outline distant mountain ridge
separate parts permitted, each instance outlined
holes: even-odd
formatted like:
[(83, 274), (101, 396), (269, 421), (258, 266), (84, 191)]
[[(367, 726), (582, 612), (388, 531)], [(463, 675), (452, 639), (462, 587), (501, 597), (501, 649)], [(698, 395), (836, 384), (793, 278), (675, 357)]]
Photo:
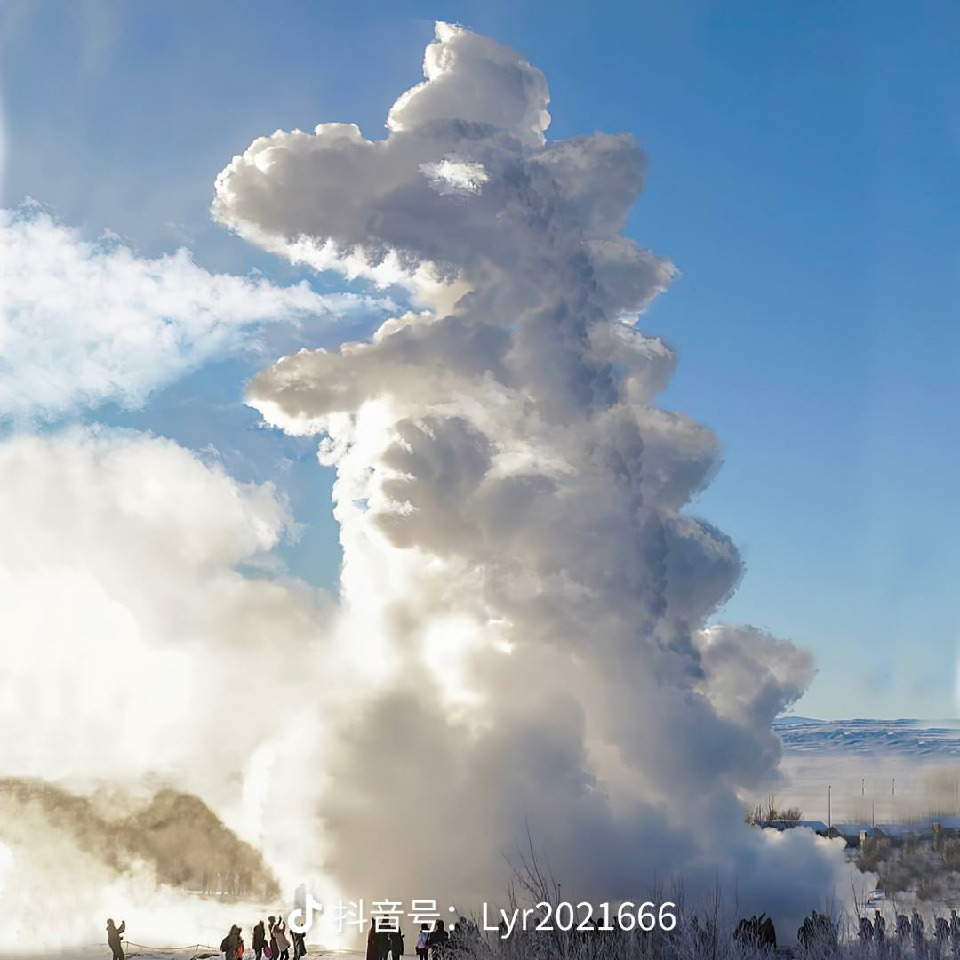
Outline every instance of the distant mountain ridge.
[(781, 738), (786, 753), (795, 755), (828, 753), (835, 754), (847, 753), (908, 756), (914, 759), (960, 759), (960, 720), (922, 720), (905, 718), (886, 720), (859, 718), (843, 720), (823, 720), (791, 715), (774, 720), (774, 728)]

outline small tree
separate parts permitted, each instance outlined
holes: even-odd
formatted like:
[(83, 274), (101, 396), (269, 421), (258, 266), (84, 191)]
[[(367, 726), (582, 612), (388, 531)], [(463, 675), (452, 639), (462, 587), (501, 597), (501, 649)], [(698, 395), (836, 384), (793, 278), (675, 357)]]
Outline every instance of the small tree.
[(778, 809), (775, 803), (775, 797), (772, 795), (768, 797), (766, 805), (758, 804), (747, 811), (746, 820), (747, 824), (756, 825), (776, 821), (796, 823), (804, 817), (801, 809), (794, 807)]

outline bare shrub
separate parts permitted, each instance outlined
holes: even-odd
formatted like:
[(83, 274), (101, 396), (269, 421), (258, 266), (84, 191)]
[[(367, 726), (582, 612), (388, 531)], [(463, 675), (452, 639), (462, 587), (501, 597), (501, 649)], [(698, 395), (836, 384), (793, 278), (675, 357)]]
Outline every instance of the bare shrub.
[(790, 823), (795, 823), (803, 819), (803, 811), (799, 808), (795, 807), (777, 808), (775, 798), (772, 794), (767, 800), (766, 804), (759, 804), (747, 810), (746, 819), (747, 824), (756, 825), (778, 821)]

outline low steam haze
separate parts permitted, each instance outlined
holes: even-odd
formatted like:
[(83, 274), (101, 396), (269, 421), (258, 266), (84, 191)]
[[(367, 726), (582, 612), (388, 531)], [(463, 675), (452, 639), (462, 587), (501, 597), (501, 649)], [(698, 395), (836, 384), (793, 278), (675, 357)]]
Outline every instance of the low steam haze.
[[(505, 898), (511, 857), (528, 836), (572, 898), (627, 899), (680, 877), (691, 899), (724, 885), (748, 912), (768, 911), (785, 930), (852, 887), (842, 845), (799, 831), (771, 835), (744, 825), (745, 802), (780, 782), (781, 743), (770, 724), (801, 696), (816, 672), (810, 654), (756, 627), (712, 619), (742, 578), (741, 556), (728, 536), (686, 509), (719, 468), (722, 448), (707, 427), (655, 405), (677, 363), (670, 345), (641, 331), (639, 315), (678, 275), (671, 261), (624, 236), (627, 215), (643, 187), (645, 157), (630, 135), (601, 133), (551, 140), (547, 78), (520, 54), (460, 27), (440, 23), (424, 57), (424, 81), (396, 98), (380, 140), (343, 121), (263, 136), (226, 164), (216, 180), (212, 216), (250, 244), (292, 262), (365, 282), (363, 302), (325, 299), (307, 287), (207, 273), (185, 253), (153, 260), (106, 241), (90, 245), (37, 209), (4, 214), (0, 239), (14, 250), (43, 243), (58, 270), (55, 297), (30, 256), (4, 258), (18, 294), (1, 305), (0, 332), (18, 366), (0, 366), (2, 416), (28, 428), (0, 443), (0, 598), (6, 642), (0, 685), (0, 889), (15, 921), (0, 926), (0, 947), (95, 943), (110, 915), (160, 942), (216, 942), (241, 909), (188, 894), (200, 868), (170, 873), (200, 833), (210, 870), (247, 876), (246, 899), (288, 902), (303, 881), (321, 898), (437, 898), (464, 911)], [(291, 576), (277, 558), (282, 544), (304, 532), (277, 482), (236, 478), (213, 451), (198, 454), (153, 433), (85, 424), (33, 430), (32, 424), (108, 402), (131, 407), (216, 354), (262, 348), (272, 323), (290, 328), (359, 304), (378, 318), (374, 335), (336, 348), (293, 350), (252, 377), (245, 398), (269, 431), (312, 440), (320, 466), (334, 468), (333, 507), (344, 557), (338, 598)], [(172, 815), (180, 810), (159, 849), (138, 837)], [(92, 297), (109, 282), (109, 301)]]

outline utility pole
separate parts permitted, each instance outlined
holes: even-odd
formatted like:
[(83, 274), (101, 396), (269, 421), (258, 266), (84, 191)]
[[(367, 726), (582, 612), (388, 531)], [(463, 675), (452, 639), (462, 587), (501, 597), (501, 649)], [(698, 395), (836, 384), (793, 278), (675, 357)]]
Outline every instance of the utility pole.
[(863, 797), (865, 794), (865, 778), (861, 778), (861, 796)]
[(828, 830), (832, 827), (831, 809), (831, 795), (832, 785), (828, 785)]
[(895, 778), (892, 778), (891, 783), (891, 796), (894, 797), (895, 795)]
[(872, 826), (874, 827), (876, 826), (875, 809), (875, 798), (872, 802)]

